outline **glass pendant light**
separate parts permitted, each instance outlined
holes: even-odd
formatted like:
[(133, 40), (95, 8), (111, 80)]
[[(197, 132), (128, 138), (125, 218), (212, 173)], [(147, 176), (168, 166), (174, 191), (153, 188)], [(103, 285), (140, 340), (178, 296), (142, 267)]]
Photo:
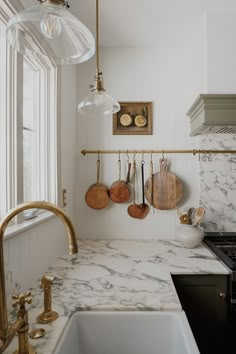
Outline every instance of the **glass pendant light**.
[(94, 79), (94, 85), (90, 85), (91, 93), (79, 104), (78, 108), (78, 112), (83, 114), (87, 114), (87, 115), (96, 113), (103, 114), (110, 114), (118, 112), (120, 110), (120, 106), (118, 102), (108, 94), (105, 91), (103, 84), (103, 77), (102, 73), (99, 69), (99, 27), (98, 4), (98, 0), (96, 0), (96, 73)]
[(37, 0), (39, 5), (25, 9), (14, 16), (9, 20), (6, 31), (7, 40), (14, 48), (22, 54), (52, 58), (56, 64), (71, 64), (80, 63), (85, 61), (92, 57), (95, 51), (95, 44), (93, 36), (86, 26), (82, 24), (79, 20), (68, 11), (69, 6), (66, 0)]

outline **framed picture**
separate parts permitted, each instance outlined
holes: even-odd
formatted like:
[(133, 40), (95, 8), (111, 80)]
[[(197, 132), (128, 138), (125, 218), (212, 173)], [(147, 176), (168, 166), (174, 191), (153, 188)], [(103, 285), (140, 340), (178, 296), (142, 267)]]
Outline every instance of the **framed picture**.
[(121, 110), (113, 115), (113, 135), (152, 135), (152, 102), (119, 102)]

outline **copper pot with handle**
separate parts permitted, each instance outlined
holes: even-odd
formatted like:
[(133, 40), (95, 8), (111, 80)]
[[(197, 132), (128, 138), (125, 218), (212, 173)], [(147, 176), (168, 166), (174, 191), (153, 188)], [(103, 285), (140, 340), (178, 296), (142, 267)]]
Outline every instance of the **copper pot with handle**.
[(89, 187), (85, 195), (85, 200), (88, 206), (93, 209), (97, 209), (97, 210), (105, 208), (109, 202), (110, 198), (109, 197), (109, 191), (106, 185), (102, 184), (99, 180), (100, 174), (100, 160), (98, 157), (97, 164), (97, 181)]
[(130, 190), (129, 184), (130, 180), (130, 174), (131, 164), (132, 163), (128, 162), (128, 170), (126, 180), (127, 181), (121, 180), (121, 162), (120, 157), (118, 161), (119, 173), (119, 179), (113, 183), (112, 184), (109, 191), (110, 193), (110, 198), (113, 202), (118, 203), (123, 203), (127, 202), (130, 198), (131, 193)]

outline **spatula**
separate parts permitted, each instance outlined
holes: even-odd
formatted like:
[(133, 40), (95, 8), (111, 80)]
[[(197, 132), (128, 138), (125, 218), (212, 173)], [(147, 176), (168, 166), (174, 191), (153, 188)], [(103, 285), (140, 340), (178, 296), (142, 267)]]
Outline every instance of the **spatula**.
[(193, 222), (193, 220), (195, 212), (195, 208), (193, 207), (192, 207), (188, 209), (188, 215), (190, 224), (194, 223)]

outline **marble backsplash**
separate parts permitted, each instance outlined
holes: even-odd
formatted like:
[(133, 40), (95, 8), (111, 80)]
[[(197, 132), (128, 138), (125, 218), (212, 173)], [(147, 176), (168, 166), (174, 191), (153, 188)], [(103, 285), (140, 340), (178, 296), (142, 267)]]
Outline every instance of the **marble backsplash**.
[[(200, 204), (205, 208), (206, 212), (204, 219), (204, 227), (205, 231), (232, 231), (236, 232), (236, 154), (215, 154), (211, 156), (207, 155), (200, 158)], [(230, 134), (211, 134), (200, 137), (200, 149), (215, 150), (236, 150), (236, 135)]]

